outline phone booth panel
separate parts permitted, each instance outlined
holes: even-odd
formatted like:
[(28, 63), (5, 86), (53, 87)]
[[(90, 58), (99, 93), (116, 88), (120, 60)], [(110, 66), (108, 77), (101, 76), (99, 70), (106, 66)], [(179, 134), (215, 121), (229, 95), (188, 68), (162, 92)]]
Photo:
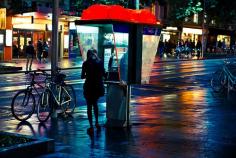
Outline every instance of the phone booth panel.
[(90, 26), (98, 28), (98, 32), (96, 35), (97, 42), (84, 43), (89, 36), (84, 36), (84, 38), (81, 42), (81, 48), (93, 47), (97, 49), (99, 57), (104, 61), (104, 67), (108, 74), (106, 100), (106, 114), (107, 120), (106, 127), (125, 127), (130, 126), (130, 118), (129, 109), (131, 90), (131, 84), (145, 84), (149, 83), (151, 70), (153, 65), (161, 31), (161, 29), (155, 16), (149, 12), (144, 10), (133, 10), (117, 6), (94, 5), (83, 11), (81, 20), (74, 21), (76, 25)]

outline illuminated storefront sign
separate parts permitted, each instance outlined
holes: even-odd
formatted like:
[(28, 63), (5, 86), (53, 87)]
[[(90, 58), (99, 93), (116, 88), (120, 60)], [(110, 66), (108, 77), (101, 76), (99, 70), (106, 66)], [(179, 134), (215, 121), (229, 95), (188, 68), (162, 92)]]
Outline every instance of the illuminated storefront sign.
[(25, 17), (27, 16), (23, 16), (21, 17), (13, 17), (12, 19), (12, 23), (15, 24), (31, 24), (32, 22), (32, 18), (33, 20), (32, 16)]
[(6, 27), (6, 8), (0, 8), (0, 29), (5, 29)]
[(183, 28), (183, 33), (187, 33), (194, 34), (202, 35), (202, 29), (186, 28)]
[(6, 46), (12, 46), (12, 30), (6, 30), (6, 40), (5, 43), (6, 41)]
[(0, 34), (0, 44), (3, 44), (4, 40), (4, 35), (2, 34)]
[(165, 31), (166, 30), (172, 31), (170, 30), (174, 31), (177, 31), (179, 29), (176, 27), (166, 27)]
[(64, 48), (67, 49), (69, 48), (69, 35), (64, 35)]

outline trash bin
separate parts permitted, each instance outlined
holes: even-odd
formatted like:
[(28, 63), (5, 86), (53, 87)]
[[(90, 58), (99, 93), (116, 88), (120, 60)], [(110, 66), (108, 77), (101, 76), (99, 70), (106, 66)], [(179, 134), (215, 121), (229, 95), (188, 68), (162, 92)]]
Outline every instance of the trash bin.
[(127, 105), (127, 85), (119, 82), (115, 82), (109, 81), (107, 83), (107, 87), (106, 106), (106, 116), (107, 120), (106, 125), (108, 127), (126, 127), (127, 125)]

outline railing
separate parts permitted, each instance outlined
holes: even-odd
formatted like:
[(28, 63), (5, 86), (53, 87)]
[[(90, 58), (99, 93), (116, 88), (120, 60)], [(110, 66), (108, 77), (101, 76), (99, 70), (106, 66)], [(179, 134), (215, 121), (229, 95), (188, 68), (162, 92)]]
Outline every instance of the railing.
[(234, 60), (235, 61), (231, 61), (223, 66), (223, 69), (225, 74), (227, 78), (227, 86), (228, 92), (232, 90), (236, 90), (236, 61)]

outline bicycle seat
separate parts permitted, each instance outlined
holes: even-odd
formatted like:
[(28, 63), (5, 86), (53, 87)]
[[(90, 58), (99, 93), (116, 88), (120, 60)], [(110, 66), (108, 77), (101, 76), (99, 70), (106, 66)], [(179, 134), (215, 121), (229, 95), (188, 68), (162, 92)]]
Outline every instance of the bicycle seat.
[(61, 73), (58, 73), (58, 75), (57, 73), (53, 79), (54, 82), (58, 84), (64, 82), (66, 77), (66, 75)]

